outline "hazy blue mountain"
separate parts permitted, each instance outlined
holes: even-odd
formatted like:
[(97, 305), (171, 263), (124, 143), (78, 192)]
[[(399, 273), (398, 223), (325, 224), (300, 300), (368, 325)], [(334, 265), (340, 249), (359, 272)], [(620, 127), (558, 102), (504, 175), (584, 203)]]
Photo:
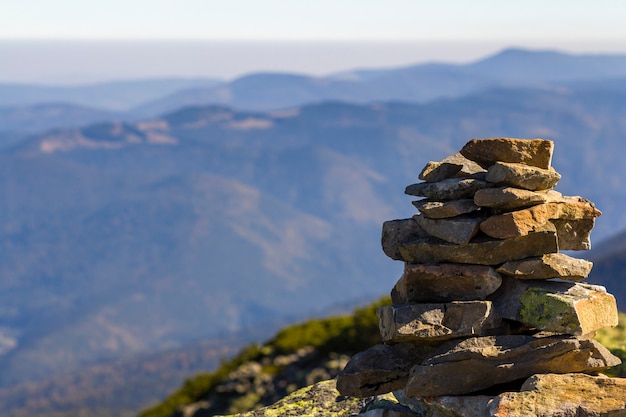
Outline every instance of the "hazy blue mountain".
[(182, 89), (194, 87), (209, 87), (219, 84), (220, 80), (210, 79), (156, 79), (116, 81), (83, 85), (62, 86), (27, 84), (20, 84), (0, 83), (0, 107), (9, 107), (28, 106), (45, 103), (65, 103), (99, 108), (116, 111), (126, 110), (147, 101), (154, 100), (160, 97)]
[(283, 73), (255, 73), (215, 87), (201, 88), (189, 88), (141, 105), (132, 110), (134, 114), (143, 115), (157, 115), (186, 106), (200, 106), (210, 104), (233, 106), (237, 108), (259, 110), (276, 109), (331, 99), (360, 102), (369, 101), (371, 97), (360, 82), (327, 80), (321, 77), (314, 77), (302, 75)]
[(514, 82), (541, 82), (602, 79), (620, 77), (624, 77), (626, 73), (626, 54), (569, 54), (556, 51), (534, 51), (514, 48), (505, 50), (500, 53), (466, 66), (468, 70), (473, 71), (487, 77), (509, 83)]
[(401, 73), (436, 71), (456, 71), (460, 73), (473, 72), (483, 78), (510, 81), (532, 82), (541, 81), (595, 80), (623, 77), (626, 72), (626, 54), (572, 54), (551, 50), (530, 50), (518, 48), (509, 48), (485, 58), (466, 64), (428, 63), (408, 66), (403, 68), (381, 69), (358, 69), (332, 74), (330, 78), (343, 80), (368, 81)]
[[(64, 103), (108, 110), (130, 111), (117, 119), (132, 120), (160, 115), (188, 106), (221, 105), (242, 109), (261, 111), (280, 109), (323, 101), (344, 101), (362, 104), (385, 101), (402, 101), (420, 103), (442, 98), (456, 98), (501, 86), (564, 86), (568, 88), (585, 88), (595, 91), (602, 89), (612, 91), (616, 88), (625, 88), (622, 80), (626, 79), (626, 55), (574, 55), (551, 51), (533, 51), (510, 49), (479, 61), (464, 65), (456, 64), (430, 63), (390, 69), (358, 69), (324, 77), (317, 77), (285, 73), (253, 73), (225, 83), (207, 79), (192, 80), (174, 79), (126, 81), (69, 87), (0, 84), (0, 106), (22, 108), (41, 103)], [(43, 126), (40, 115), (34, 112), (29, 119), (22, 113), (22, 126)], [(10, 131), (9, 127), (2, 127), (0, 131)]]
[(100, 121), (108, 121), (124, 117), (119, 113), (90, 107), (58, 103), (46, 103), (27, 106), (11, 107), (0, 107), (0, 131), (18, 133), (23, 134), (34, 133), (57, 128), (77, 127)]
[(252, 110), (269, 110), (302, 105), (306, 103), (325, 100), (337, 100), (364, 103), (383, 101), (403, 101), (423, 103), (440, 98), (454, 98), (500, 86), (545, 86), (549, 84), (559, 85), (564, 82), (601, 80), (626, 77), (626, 55), (575, 55), (552, 51), (532, 51), (517, 49), (507, 49), (497, 54), (469, 64), (430, 63), (390, 69), (358, 69), (322, 77), (275, 73), (253, 74), (214, 87), (185, 89), (134, 108), (135, 114), (147, 116), (165, 113), (184, 106), (217, 104)]

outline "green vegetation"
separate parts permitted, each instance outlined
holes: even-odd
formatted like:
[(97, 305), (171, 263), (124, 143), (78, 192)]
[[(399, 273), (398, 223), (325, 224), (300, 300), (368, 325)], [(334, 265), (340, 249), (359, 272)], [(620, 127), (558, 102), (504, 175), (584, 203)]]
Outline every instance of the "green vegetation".
[(622, 364), (612, 368), (605, 373), (611, 376), (626, 377), (626, 313), (619, 313), (619, 325), (613, 328), (605, 328), (598, 331), (596, 337), (599, 342), (611, 350), (611, 352), (622, 360)]
[[(353, 354), (380, 342), (378, 319), (375, 312), (377, 307), (391, 302), (389, 297), (384, 297), (378, 301), (366, 307), (356, 309), (351, 315), (309, 320), (305, 322), (287, 327), (278, 332), (275, 337), (263, 345), (253, 344), (246, 347), (238, 354), (230, 360), (224, 361), (212, 372), (199, 374), (192, 378), (185, 381), (181, 387), (169, 396), (161, 403), (142, 412), (139, 417), (170, 417), (178, 408), (198, 401), (204, 398), (221, 382), (227, 379), (229, 374), (243, 364), (249, 361), (259, 361), (264, 357), (280, 354), (288, 354), (304, 347), (313, 346), (320, 355), (327, 355), (332, 352)], [(277, 373), (278, 369), (272, 369), (270, 373)]]

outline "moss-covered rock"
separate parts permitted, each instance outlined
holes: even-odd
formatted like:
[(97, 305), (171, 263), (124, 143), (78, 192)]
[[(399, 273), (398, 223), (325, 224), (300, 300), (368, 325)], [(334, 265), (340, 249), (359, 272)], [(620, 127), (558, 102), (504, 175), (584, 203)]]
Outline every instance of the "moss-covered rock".
[(258, 410), (237, 414), (236, 417), (317, 417), (321, 416), (336, 417), (346, 417), (360, 413), (371, 399), (363, 399), (343, 396), (336, 390), (336, 380), (327, 380), (298, 390), (270, 406)]

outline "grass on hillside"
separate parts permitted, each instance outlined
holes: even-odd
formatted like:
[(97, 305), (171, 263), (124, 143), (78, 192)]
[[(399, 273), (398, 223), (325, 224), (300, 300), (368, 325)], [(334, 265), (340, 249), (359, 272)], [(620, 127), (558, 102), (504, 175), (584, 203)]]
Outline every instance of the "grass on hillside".
[(307, 346), (313, 346), (320, 355), (326, 355), (332, 352), (354, 354), (380, 342), (378, 318), (375, 312), (377, 307), (391, 302), (389, 297), (384, 297), (378, 301), (366, 307), (356, 309), (352, 315), (339, 316), (320, 319), (314, 319), (287, 327), (278, 332), (275, 337), (263, 345), (255, 344), (248, 345), (237, 355), (229, 360), (224, 360), (215, 371), (199, 374), (185, 381), (183, 385), (159, 404), (143, 411), (138, 417), (170, 417), (181, 407), (199, 401), (208, 395), (211, 390), (221, 382), (227, 379), (229, 374), (243, 364), (249, 361), (259, 361), (264, 357), (279, 354), (288, 354)]

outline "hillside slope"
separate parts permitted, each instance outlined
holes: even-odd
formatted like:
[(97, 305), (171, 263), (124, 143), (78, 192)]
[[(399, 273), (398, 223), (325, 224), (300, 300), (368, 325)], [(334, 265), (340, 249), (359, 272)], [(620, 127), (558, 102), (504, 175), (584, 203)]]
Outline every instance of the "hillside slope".
[[(625, 94), (561, 89), (499, 89), (459, 99), (440, 100), (426, 105), (391, 103), (364, 106), (330, 102), (270, 113), (241, 112), (219, 107), (187, 108), (157, 119), (133, 123), (108, 123), (44, 133), (0, 154), (0, 197), (5, 209), (0, 212), (0, 354), (0, 380), (5, 386), (144, 352), (169, 348), (296, 314), (318, 314), (340, 302), (351, 303), (386, 292), (400, 275), (399, 267), (382, 254), (379, 241), (382, 221), (413, 215), (411, 199), (403, 195), (404, 186), (414, 181), (424, 164), (455, 152), (470, 138), (493, 136), (544, 137), (556, 140), (554, 166), (564, 177), (556, 188), (565, 194), (589, 197), (603, 212), (594, 231), (594, 243), (626, 227), (623, 152)], [(616, 281), (619, 277), (606, 271), (604, 282), (623, 310), (626, 295)]]

